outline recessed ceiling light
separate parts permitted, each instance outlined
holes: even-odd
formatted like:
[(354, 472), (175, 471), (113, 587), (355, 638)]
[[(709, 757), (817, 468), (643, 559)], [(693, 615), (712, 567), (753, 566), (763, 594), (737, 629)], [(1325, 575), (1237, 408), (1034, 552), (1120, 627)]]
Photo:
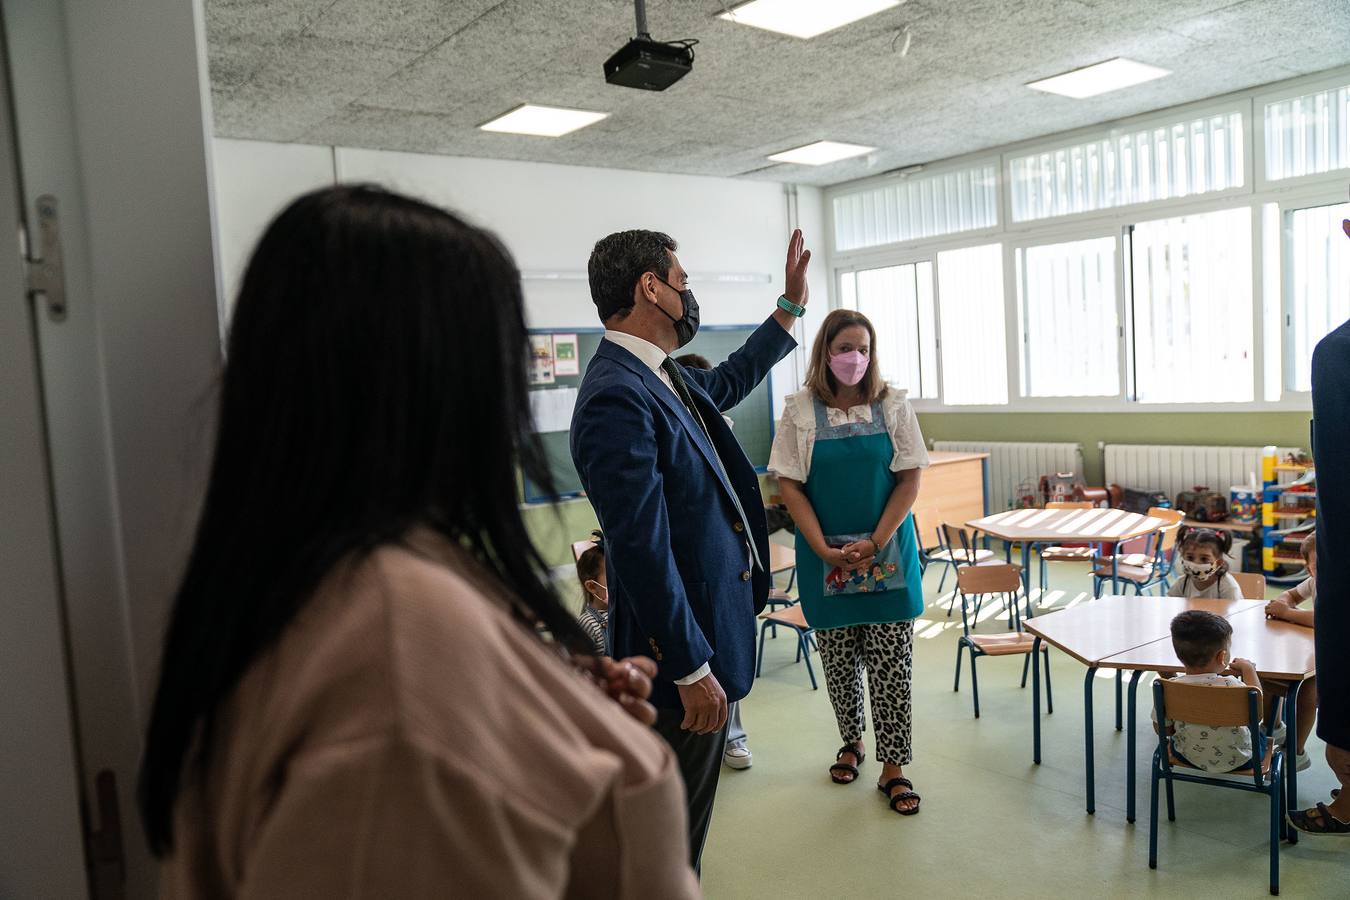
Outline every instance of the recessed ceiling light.
[(899, 5), (905, 0), (811, 0), (751, 0), (717, 16), (722, 19), (800, 38), (810, 38)]
[(1116, 58), (1027, 84), (1029, 88), (1079, 99), (1087, 98), (1170, 75), (1172, 71), (1123, 58)]
[(768, 159), (777, 162), (811, 165), (821, 165), (870, 153), (877, 148), (853, 144), (824, 140), (768, 156)]
[(558, 137), (595, 123), (607, 117), (607, 113), (524, 104), (480, 126), (481, 130), (492, 132), (521, 134), (539, 136)]

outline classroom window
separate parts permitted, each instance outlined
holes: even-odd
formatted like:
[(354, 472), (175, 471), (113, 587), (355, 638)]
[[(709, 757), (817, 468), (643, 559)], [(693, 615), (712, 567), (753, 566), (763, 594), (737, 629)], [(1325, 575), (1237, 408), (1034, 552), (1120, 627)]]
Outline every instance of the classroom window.
[(1024, 395), (1037, 397), (1116, 396), (1120, 392), (1117, 303), (1116, 240), (1114, 236), (1018, 249), (1017, 278), (1022, 321)]
[(1242, 187), (1244, 182), (1243, 125), (1241, 112), (1231, 111), (1182, 121), (1129, 130), (1116, 130), (1098, 139), (1055, 147), (1010, 159), (1011, 213), (1015, 223)]
[(858, 271), (844, 275), (844, 288), (841, 296), (844, 306), (857, 309), (871, 320), (877, 333), (876, 353), (880, 363), (882, 376), (887, 382), (907, 391), (914, 398), (937, 398), (938, 391), (936, 326), (933, 290), (933, 265), (930, 260), (917, 263)]
[(1310, 391), (1312, 351), (1319, 340), (1350, 317), (1350, 244), (1342, 230), (1342, 221), (1350, 217), (1350, 203), (1294, 210), (1286, 212), (1288, 262), (1286, 274), (1288, 290), (1287, 322), (1290, 371), (1288, 377), (1290, 391)]
[(835, 197), (833, 201), (835, 251), (841, 252), (992, 227), (998, 224), (998, 189), (996, 163), (990, 163), (924, 176), (911, 177)]
[(1243, 207), (1215, 212), (1137, 223), (1130, 231), (1132, 279), (1134, 398), (1143, 403), (1191, 403), (1251, 401), (1254, 393), (1251, 207)]
[(1261, 288), (1262, 320), (1261, 330), (1263, 351), (1262, 396), (1264, 400), (1274, 402), (1282, 399), (1284, 387), (1281, 341), (1278, 336), (1282, 333), (1281, 260), (1281, 221), (1278, 203), (1264, 203), (1262, 207), (1261, 241), (1262, 245), (1262, 284)]
[(1002, 253), (1002, 244), (991, 244), (938, 253), (937, 259), (942, 383), (942, 400), (947, 405), (1002, 405), (1008, 401)]
[(1350, 168), (1350, 84), (1339, 87), (1264, 104), (1265, 161), (1266, 179), (1275, 180)]

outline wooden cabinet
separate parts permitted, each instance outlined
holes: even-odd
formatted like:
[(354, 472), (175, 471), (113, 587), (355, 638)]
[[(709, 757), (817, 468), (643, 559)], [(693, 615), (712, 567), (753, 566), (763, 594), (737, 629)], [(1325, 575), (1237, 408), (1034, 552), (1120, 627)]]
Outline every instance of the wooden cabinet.
[(924, 523), (926, 527), (935, 527), (942, 521), (958, 525), (987, 513), (985, 472), (989, 454), (951, 451), (930, 451), (931, 466), (923, 472), (918, 498), (913, 506), (916, 511), (933, 509), (937, 514), (939, 522)]

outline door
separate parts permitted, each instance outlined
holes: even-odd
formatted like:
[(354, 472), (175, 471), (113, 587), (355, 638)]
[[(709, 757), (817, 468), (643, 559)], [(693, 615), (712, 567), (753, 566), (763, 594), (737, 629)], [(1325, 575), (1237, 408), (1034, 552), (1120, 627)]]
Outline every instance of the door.
[[(75, 854), (20, 852), (36, 836), (20, 832), (0, 849), (0, 897), (150, 898), (156, 895), (157, 864), (146, 848), (134, 806), (136, 773), (158, 665), (165, 618), (190, 544), (209, 458), (216, 381), (221, 355), (210, 202), (208, 103), (201, 1), (165, 0), (107, 3), (83, 0), (0, 0), (11, 134), (3, 143), (18, 174), (18, 198), (0, 210), (24, 209), (34, 232), (41, 209), (56, 209), (63, 262), (64, 314), (53, 316), (44, 303), (25, 311), (24, 329), (13, 328), (6, 308), (0, 362), (10, 392), (19, 335), (25, 335), (24, 370), (37, 372), (39, 431), (45, 438), (47, 528), (28, 521), (36, 508), (30, 496), (3, 497), (4, 547), (32, 567), (38, 534), (52, 543), (59, 596), (35, 600), (21, 611), (55, 625), (54, 647), (64, 647), (64, 666), (31, 667), (36, 711), (53, 716), (57, 696), (65, 696), (66, 739), (33, 774), (52, 782), (76, 772), (75, 811), (0, 770), (0, 783), (19, 796), (0, 807), (0, 829), (28, 829), (30, 807), (60, 818), (67, 833), (85, 827), (85, 849)], [(12, 568), (0, 566), (0, 667), (29, 663), (18, 603), (10, 603)], [(0, 680), (6, 716), (0, 723), (0, 742), (25, 739), (33, 709), (20, 709), (7, 680)], [(36, 490), (33, 471), (9, 473), (19, 460), (6, 446), (3, 491)], [(4, 440), (19, 440), (13, 429), (6, 395)], [(51, 876), (58, 871), (81, 886), (67, 890)], [(6, 226), (0, 225), (0, 258), (5, 249)], [(13, 282), (0, 271), (0, 293)], [(10, 519), (18, 503), (26, 521)], [(9, 531), (28, 543), (11, 544)]]
[[(18, 241), (0, 240), (0, 443), (0, 665), (0, 811), (0, 897), (87, 897), (78, 795), (79, 782), (68, 665), (61, 612), (62, 600), (37, 350), (36, 316), (44, 314), (46, 300), (28, 298), (26, 264)], [(0, 234), (13, 238), (23, 221), (9, 92), (8, 61), (0, 44)]]

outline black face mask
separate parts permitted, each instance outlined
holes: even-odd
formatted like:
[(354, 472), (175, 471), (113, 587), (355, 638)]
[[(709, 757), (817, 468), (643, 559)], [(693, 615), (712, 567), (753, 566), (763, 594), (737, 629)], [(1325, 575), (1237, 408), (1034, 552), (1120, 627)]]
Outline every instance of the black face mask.
[[(658, 309), (670, 319), (674, 324), (679, 347), (684, 347), (692, 341), (699, 330), (700, 320), (699, 305), (691, 290), (678, 291), (682, 302), (683, 310), (682, 316), (678, 319), (667, 312), (658, 303)], [(676, 290), (673, 285), (656, 275), (658, 280), (672, 289)]]

